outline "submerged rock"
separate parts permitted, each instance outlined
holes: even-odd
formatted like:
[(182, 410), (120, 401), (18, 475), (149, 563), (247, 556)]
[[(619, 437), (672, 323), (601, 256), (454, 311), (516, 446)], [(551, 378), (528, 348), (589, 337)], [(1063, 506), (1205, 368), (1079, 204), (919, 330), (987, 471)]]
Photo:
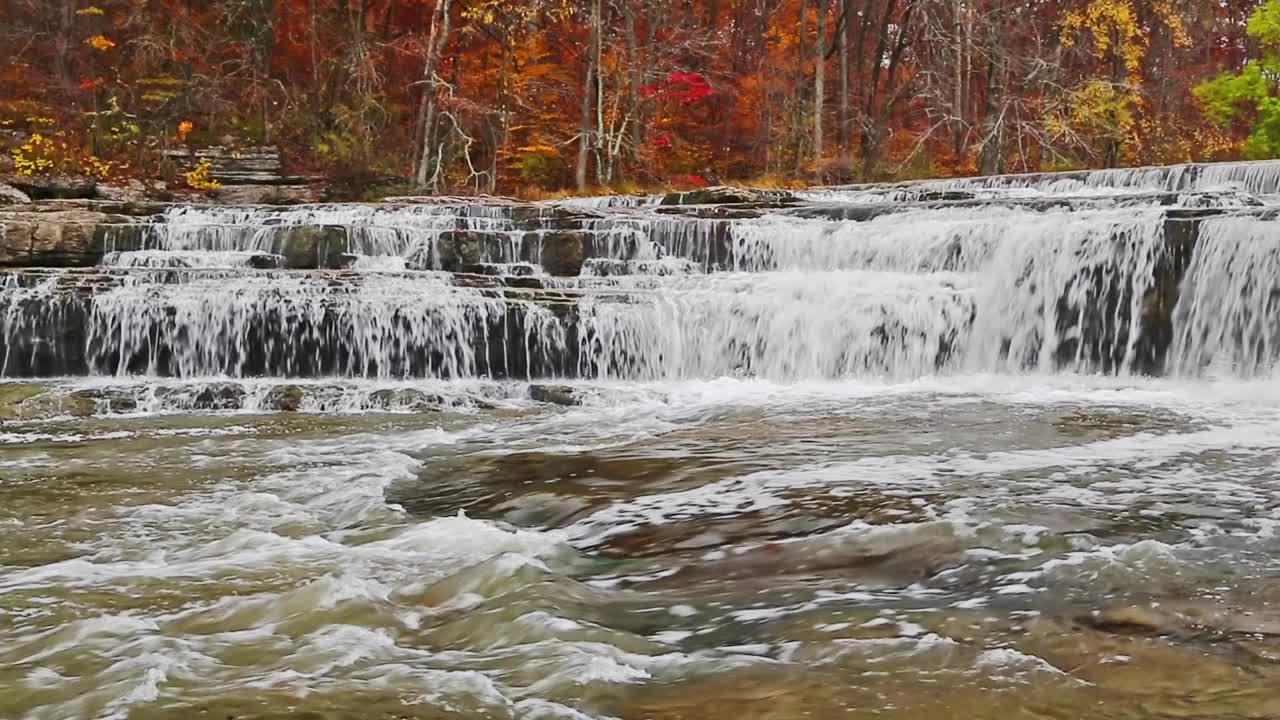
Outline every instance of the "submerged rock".
[(564, 406), (576, 406), (581, 404), (581, 400), (578, 396), (575, 388), (563, 385), (543, 385), (535, 384), (529, 386), (529, 396), (533, 401)]
[(242, 385), (231, 383), (223, 383), (206, 387), (196, 394), (193, 400), (193, 408), (204, 410), (231, 410), (243, 408), (246, 392)]
[(23, 406), (27, 401), (40, 395), (45, 392), (46, 388), (40, 384), (28, 383), (2, 383), (0, 387), (0, 420), (24, 418)]
[[(95, 390), (83, 390), (67, 393), (55, 390), (48, 390), (28, 399), (21, 403), (19, 417), (23, 419), (37, 419), (67, 416), (82, 418), (90, 417), (98, 413), (99, 405), (97, 394)], [(117, 412), (125, 412), (129, 410), (117, 410)]]
[(412, 389), (383, 389), (372, 392), (369, 397), (369, 406), (374, 409), (391, 411), (396, 410), (418, 412), (435, 412), (440, 410), (445, 403), (443, 399), (439, 396)]

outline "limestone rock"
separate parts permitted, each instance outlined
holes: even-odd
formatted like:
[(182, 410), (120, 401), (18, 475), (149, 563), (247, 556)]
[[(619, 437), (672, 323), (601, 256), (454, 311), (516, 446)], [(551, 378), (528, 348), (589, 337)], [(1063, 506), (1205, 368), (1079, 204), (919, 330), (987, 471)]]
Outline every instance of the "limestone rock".
[(31, 198), (27, 194), (16, 188), (5, 183), (0, 183), (0, 205), (5, 205), (26, 204), (31, 202)]
[(146, 228), (129, 217), (114, 215), (92, 210), (72, 208), (63, 210), (22, 212), (0, 214), (0, 266), (30, 266), (63, 267), (91, 266), (97, 263), (106, 252), (140, 249), (144, 245)]
[(95, 191), (96, 198), (115, 202), (145, 202), (148, 198), (148, 190), (142, 182), (136, 179), (131, 179), (121, 184), (101, 184), (96, 186)]
[(749, 204), (772, 205), (785, 204), (794, 201), (794, 196), (784, 191), (762, 190), (746, 188), (716, 186), (690, 191), (669, 193), (662, 198), (661, 205), (742, 205)]
[(31, 199), (36, 200), (63, 199), (93, 199), (96, 195), (97, 182), (94, 178), (79, 176), (54, 176), (46, 177), (6, 176), (3, 181), (14, 188), (21, 191)]
[(288, 205), (314, 202), (318, 194), (310, 185), (285, 185), (263, 184), (261, 185), (225, 185), (213, 191), (212, 195), (218, 202), (233, 205)]

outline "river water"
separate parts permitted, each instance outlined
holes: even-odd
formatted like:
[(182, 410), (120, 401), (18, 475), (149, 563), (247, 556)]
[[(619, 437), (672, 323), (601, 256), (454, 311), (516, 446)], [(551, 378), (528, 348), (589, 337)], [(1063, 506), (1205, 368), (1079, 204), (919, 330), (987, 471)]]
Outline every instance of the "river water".
[[(575, 405), (531, 400), (538, 378), (491, 379), (465, 354), (401, 378), (353, 368), (409, 367), (386, 346), (397, 328), (466, 334), (466, 325), (396, 325), (422, 307), (438, 308), (440, 278), (406, 276), (398, 263), (375, 292), (352, 300), (370, 309), (398, 302), (394, 321), (358, 325), (365, 361), (329, 375), (289, 378), (302, 397), (298, 412), (271, 412), (262, 401), (281, 380), (236, 371), (239, 357), (181, 332), (222, 327), (224, 340), (255, 307), (282, 303), (295, 317), (317, 291), (125, 286), (94, 311), (119, 345), (162, 337), (181, 352), (126, 373), (104, 360), (84, 377), (12, 380), (0, 388), (70, 398), (92, 389), (95, 411), (12, 416), (0, 426), (0, 718), (1270, 718), (1280, 716), (1280, 389), (1273, 380), (1261, 282), (1273, 257), (1259, 222), (1237, 216), (1201, 233), (1207, 251), (1188, 270), (1162, 378), (1130, 372), (1136, 337), (1099, 343), (1118, 368), (1078, 351), (1082, 334), (1037, 295), (1085, 297), (1070, 281), (1082, 267), (1149, 290), (1158, 209), (1030, 210), (1006, 223), (999, 211), (934, 210), (877, 233), (857, 223), (768, 218), (736, 236), (754, 267), (636, 270), (608, 282), (587, 272), (569, 284), (630, 294), (626, 303), (584, 300), (577, 374), (553, 380)], [(147, 332), (118, 328), (144, 304), (177, 309), (156, 313)], [(940, 254), (924, 226), (975, 244)], [(191, 400), (211, 386), (234, 400), (226, 408)], [(415, 284), (435, 305), (387, 290)], [(541, 342), (569, 342), (542, 324)]]

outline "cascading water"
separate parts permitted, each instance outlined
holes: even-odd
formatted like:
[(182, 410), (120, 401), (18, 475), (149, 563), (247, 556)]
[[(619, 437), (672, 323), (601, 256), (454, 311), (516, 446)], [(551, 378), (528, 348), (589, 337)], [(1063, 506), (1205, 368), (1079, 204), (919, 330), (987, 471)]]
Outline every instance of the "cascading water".
[(1273, 218), (1245, 217), (1227, 217), (1207, 220), (1202, 224), (1196, 250), (1183, 282), (1180, 298), (1173, 317), (1176, 333), (1169, 360), (1170, 369), (1181, 375), (1209, 374), (1250, 377), (1269, 374), (1280, 357), (1280, 224)]
[[(1208, 365), (1252, 375), (1266, 372), (1274, 358), (1269, 289), (1251, 277), (1268, 271), (1275, 255), (1266, 238), (1273, 223), (1267, 206), (1251, 194), (1197, 191), (1236, 178), (1248, 187), (1271, 188), (1273, 164), (1183, 167), (921, 183), (889, 191), (985, 189), (987, 196), (890, 203), (866, 217), (851, 217), (833, 191), (817, 191), (821, 204), (758, 208), (726, 218), (638, 200), (539, 205), (465, 203), (254, 208), (177, 207), (147, 225), (145, 248), (105, 253), (94, 288), (51, 276), (3, 291), (7, 375), (39, 375), (81, 368), (95, 375), (276, 377), (696, 379), (738, 375), (782, 381), (846, 378), (907, 378), (963, 372), (1199, 373)], [(1181, 277), (1174, 232), (1194, 236), (1191, 266)], [(1114, 192), (1082, 201), (1063, 194), (1063, 185)], [(1032, 203), (990, 192), (1029, 191), (1049, 200)], [(1133, 191), (1154, 188), (1179, 191), (1173, 196)], [(34, 344), (27, 337), (70, 338)], [(857, 203), (880, 189), (855, 192)]]

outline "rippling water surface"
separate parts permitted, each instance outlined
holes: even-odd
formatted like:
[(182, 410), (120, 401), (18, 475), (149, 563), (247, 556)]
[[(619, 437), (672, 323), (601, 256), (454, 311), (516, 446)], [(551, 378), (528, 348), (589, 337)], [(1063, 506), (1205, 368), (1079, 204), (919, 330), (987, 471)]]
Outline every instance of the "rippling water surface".
[(1280, 479), (1280, 391), (1273, 384), (1006, 376), (871, 383), (776, 384), (745, 380), (577, 386), (585, 405), (567, 408), (530, 402), (525, 387), (496, 385), (479, 405), (419, 414), (141, 414), (73, 420), (9, 421), (0, 431), (0, 718), (790, 718), (803, 717), (996, 718), (1263, 718), (1280, 716)]

